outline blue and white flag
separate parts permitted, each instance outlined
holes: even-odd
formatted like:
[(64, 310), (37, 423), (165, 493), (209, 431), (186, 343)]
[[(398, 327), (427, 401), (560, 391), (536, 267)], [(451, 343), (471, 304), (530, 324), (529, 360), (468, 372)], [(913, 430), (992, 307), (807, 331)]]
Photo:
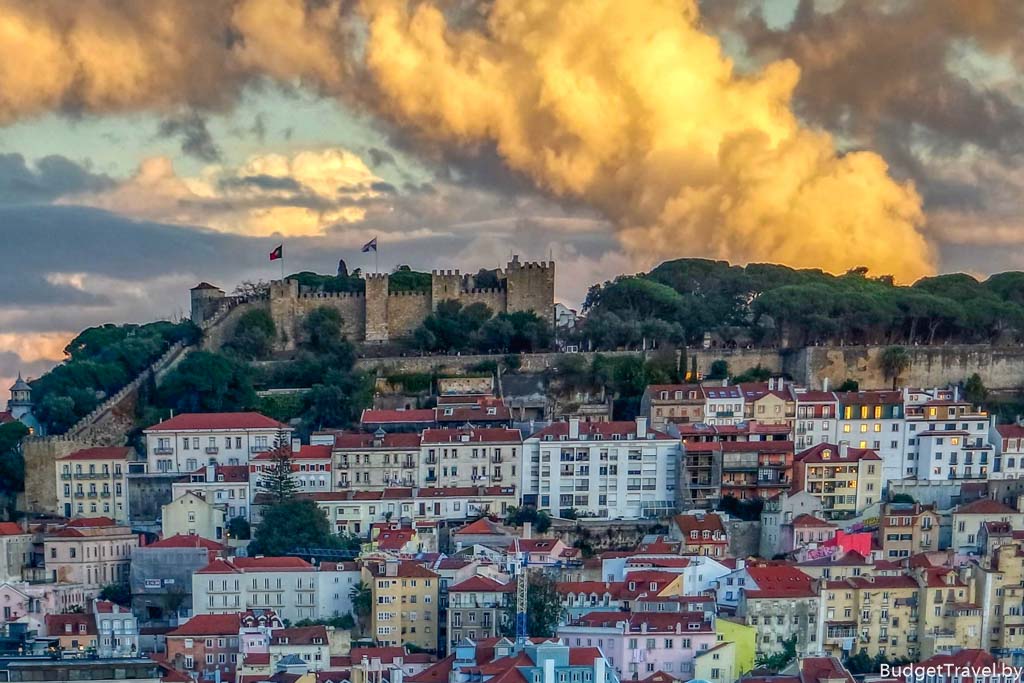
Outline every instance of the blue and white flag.
[(361, 250), (364, 253), (371, 252), (369, 251), (377, 252), (377, 239), (376, 237), (364, 244)]

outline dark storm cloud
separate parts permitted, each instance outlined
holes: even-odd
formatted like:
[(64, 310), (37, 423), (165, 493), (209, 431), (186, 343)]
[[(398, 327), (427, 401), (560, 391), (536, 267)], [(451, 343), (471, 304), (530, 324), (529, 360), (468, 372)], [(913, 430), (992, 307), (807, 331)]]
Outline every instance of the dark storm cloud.
[(62, 156), (54, 155), (40, 158), (31, 168), (21, 154), (0, 154), (0, 205), (9, 204), (22, 204), (47, 203), (69, 194), (100, 191), (113, 186), (116, 182), (106, 175), (93, 173), (86, 167)]
[(367, 151), (370, 161), (370, 165), (375, 168), (388, 164), (395, 164), (395, 158), (389, 151), (374, 147), (370, 147)]
[(296, 180), (290, 177), (260, 174), (233, 178), (225, 178), (218, 184), (223, 188), (253, 187), (262, 190), (280, 190), (297, 192), (302, 189), (302, 185)]
[(221, 152), (208, 129), (206, 119), (195, 111), (185, 114), (165, 119), (159, 125), (158, 133), (159, 137), (179, 139), (182, 153), (205, 162), (212, 162), (219, 161), (222, 157)]

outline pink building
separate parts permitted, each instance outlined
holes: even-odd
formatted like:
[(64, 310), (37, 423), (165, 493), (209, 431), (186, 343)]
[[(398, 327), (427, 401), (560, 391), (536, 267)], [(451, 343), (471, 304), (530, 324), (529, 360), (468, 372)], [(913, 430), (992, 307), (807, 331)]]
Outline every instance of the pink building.
[(592, 612), (576, 618), (570, 623), (559, 628), (558, 635), (571, 647), (599, 647), (622, 681), (644, 679), (661, 670), (680, 680), (688, 680), (694, 678), (694, 663), (697, 655), (716, 646), (716, 636), (712, 614), (701, 612), (639, 612), (630, 614), (621, 612)]

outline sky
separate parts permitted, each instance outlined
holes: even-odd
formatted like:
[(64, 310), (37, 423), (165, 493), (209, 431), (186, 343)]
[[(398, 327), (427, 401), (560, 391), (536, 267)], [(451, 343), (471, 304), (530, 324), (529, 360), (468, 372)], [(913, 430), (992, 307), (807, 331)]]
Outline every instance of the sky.
[(770, 261), (837, 272), (861, 265), (904, 282), (947, 271), (979, 276), (1024, 267), (1021, 154), (1024, 149), (1024, 4), (1014, 0), (571, 0), (212, 0), (202, 3), (160, 0), (138, 3), (0, 0), (0, 327), (0, 401), (17, 371), (34, 378), (58, 361), (69, 338), (90, 325), (187, 316), (188, 288), (204, 280), (230, 291), (241, 281), (279, 277), (267, 253), (284, 243), (287, 272), (377, 266), (359, 247), (376, 236), (381, 270), (405, 263), (417, 269), (501, 267), (513, 252), (528, 260), (556, 259), (556, 297), (576, 307), (592, 284), (688, 255), (744, 262)]

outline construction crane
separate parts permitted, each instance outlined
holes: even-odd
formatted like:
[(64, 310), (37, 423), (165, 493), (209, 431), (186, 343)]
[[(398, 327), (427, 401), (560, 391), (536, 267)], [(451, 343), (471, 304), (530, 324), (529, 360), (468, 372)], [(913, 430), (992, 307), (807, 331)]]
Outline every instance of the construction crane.
[(513, 571), (517, 581), (516, 596), (515, 628), (516, 648), (521, 650), (526, 644), (528, 639), (527, 624), (529, 570), (528, 563), (521, 551), (518, 537), (514, 537), (513, 548), (515, 557)]

